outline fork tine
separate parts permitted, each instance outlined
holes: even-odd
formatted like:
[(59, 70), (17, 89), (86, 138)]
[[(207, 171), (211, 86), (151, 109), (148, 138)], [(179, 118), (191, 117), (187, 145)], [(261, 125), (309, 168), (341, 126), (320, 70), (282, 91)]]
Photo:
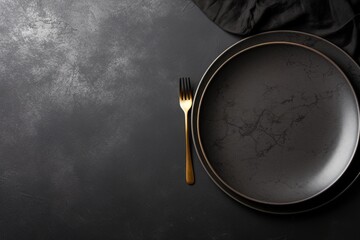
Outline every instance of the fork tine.
[(186, 100), (187, 98), (187, 94), (186, 90), (187, 92), (186, 79), (184, 78), (182, 78), (183, 82), (182, 80), (183, 86), (183, 99)]
[(183, 82), (184, 92), (184, 99), (187, 100), (187, 83), (186, 78), (183, 78)]
[(191, 88), (190, 79), (189, 76), (187, 79), (188, 89), (187, 93), (188, 91), (188, 99), (191, 99), (192, 89)]
[(183, 80), (183, 97), (185, 101), (187, 98), (187, 89), (186, 78), (182, 78)]
[(189, 94), (188, 96), (189, 92), (188, 79), (189, 78), (185, 78), (185, 82), (186, 90), (185, 89), (186, 93), (186, 99), (189, 99)]
[(183, 78), (180, 78), (179, 81), (179, 95), (181, 100), (183, 100)]

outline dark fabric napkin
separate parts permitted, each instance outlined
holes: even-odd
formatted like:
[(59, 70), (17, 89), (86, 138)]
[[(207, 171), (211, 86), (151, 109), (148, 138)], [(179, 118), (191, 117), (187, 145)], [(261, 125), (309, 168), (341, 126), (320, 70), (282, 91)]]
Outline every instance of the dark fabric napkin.
[(360, 51), (358, 42), (360, 38), (360, 0), (193, 0), (198, 7), (213, 21), (224, 30), (244, 37), (261, 32), (273, 30), (297, 30), (315, 34), (329, 40), (346, 51), (360, 64)]

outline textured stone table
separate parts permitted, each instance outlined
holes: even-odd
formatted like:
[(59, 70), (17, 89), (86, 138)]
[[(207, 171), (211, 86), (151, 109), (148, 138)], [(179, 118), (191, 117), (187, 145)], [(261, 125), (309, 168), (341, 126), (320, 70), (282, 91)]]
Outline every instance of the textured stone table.
[(178, 105), (178, 77), (190, 76), (196, 86), (207, 67), (219, 53), (239, 39), (220, 30), (190, 1), (180, 0), (169, 1), (161, 0), (142, 1), (136, 0), (68, 1), (2, 0), (0, 4), (0, 240), (45, 239), (241, 239), (277, 240), (294, 239), (360, 239), (360, 185), (357, 181), (345, 194), (329, 205), (310, 213), (300, 215), (278, 216), (261, 213), (248, 209), (228, 197), (209, 179), (194, 153), (196, 185), (186, 186), (184, 176), (183, 114)]

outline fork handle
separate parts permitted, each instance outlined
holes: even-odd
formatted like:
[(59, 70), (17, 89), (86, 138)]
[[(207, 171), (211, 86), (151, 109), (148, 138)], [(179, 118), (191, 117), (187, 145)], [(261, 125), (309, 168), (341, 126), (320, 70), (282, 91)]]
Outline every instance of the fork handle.
[(194, 173), (192, 160), (190, 146), (189, 134), (188, 121), (188, 112), (185, 112), (185, 135), (186, 153), (186, 170), (185, 168), (186, 174), (186, 182), (189, 186), (190, 185), (194, 184)]

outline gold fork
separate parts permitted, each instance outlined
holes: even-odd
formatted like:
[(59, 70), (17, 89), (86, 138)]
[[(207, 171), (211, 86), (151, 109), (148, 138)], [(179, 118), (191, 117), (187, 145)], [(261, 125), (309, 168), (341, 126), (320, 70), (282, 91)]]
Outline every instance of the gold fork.
[(185, 133), (186, 155), (186, 183), (190, 185), (194, 184), (194, 173), (191, 154), (190, 147), (189, 135), (188, 120), (188, 112), (190, 109), (192, 105), (192, 94), (190, 82), (190, 78), (186, 77), (187, 78), (180, 78), (179, 90), (179, 99), (180, 105), (185, 115)]

